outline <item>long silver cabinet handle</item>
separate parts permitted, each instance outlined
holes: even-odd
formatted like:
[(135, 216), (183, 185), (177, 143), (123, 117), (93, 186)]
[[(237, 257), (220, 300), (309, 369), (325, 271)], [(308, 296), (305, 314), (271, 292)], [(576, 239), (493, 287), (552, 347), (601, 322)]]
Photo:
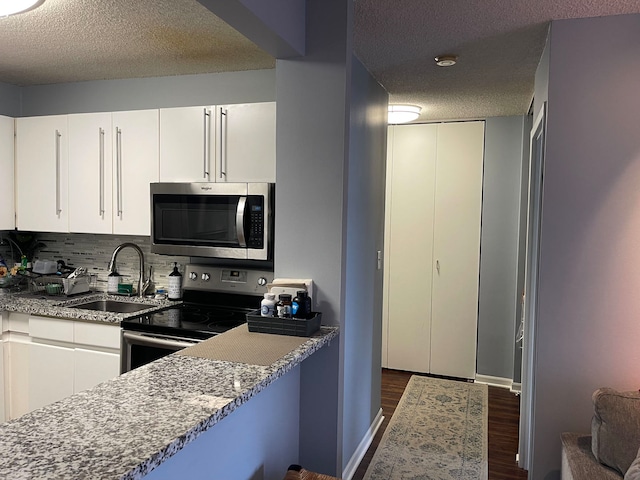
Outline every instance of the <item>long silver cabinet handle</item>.
[(220, 171), (219, 178), (222, 179), (227, 175), (226, 169), (227, 165), (226, 157), (227, 151), (227, 142), (226, 138), (227, 132), (227, 110), (220, 107), (220, 149), (219, 147), (220, 155)]
[(117, 182), (117, 216), (122, 216), (122, 156), (121, 147), (122, 141), (121, 136), (122, 130), (118, 127), (116, 127), (116, 154)]
[(99, 190), (99, 216), (103, 216), (105, 212), (104, 204), (105, 182), (105, 174), (104, 169), (105, 165), (104, 160), (104, 137), (105, 133), (104, 130), (100, 126), (99, 131), (99, 183), (100, 181)]
[(210, 161), (209, 163), (210, 141), (210, 130), (208, 127), (210, 122), (211, 112), (206, 108), (204, 108), (204, 144), (203, 160), (204, 164), (203, 169), (203, 178), (208, 179), (210, 174), (209, 169)]
[(60, 140), (61, 136), (60, 132), (56, 128), (55, 135), (55, 145), (56, 175), (56, 215), (60, 215), (62, 211), (61, 206), (61, 197), (60, 199), (61, 191), (61, 187), (60, 183), (61, 179), (60, 164)]

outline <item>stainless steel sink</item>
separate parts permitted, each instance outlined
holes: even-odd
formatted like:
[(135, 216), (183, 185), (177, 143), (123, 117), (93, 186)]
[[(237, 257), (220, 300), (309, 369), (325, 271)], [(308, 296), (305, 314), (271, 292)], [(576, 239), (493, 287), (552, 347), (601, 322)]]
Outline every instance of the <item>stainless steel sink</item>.
[(78, 304), (67, 307), (71, 308), (91, 310), (118, 313), (130, 313), (155, 307), (153, 305), (129, 302), (125, 302), (110, 300), (99, 300)]

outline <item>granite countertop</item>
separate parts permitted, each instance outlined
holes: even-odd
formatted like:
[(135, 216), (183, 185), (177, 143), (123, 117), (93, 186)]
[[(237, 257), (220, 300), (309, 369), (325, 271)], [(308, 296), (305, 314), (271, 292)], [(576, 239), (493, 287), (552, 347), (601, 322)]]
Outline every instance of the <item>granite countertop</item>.
[[(175, 353), (103, 383), (94, 388), (74, 395), (0, 426), (0, 451), (7, 453), (0, 456), (0, 478), (22, 479), (29, 478), (62, 478), (136, 479), (141, 478), (308, 357), (338, 335), (338, 327), (322, 327), (316, 334), (269, 366), (262, 366), (201, 358)], [(217, 341), (225, 338), (223, 333)]]
[[(131, 296), (125, 296), (94, 292), (71, 297), (24, 294), (20, 293), (0, 296), (0, 311), (15, 312), (54, 317), (112, 323), (119, 323), (124, 319), (129, 317), (147, 313), (181, 303), (165, 299), (161, 300)], [(96, 300), (111, 300), (132, 303), (138, 303), (149, 305), (149, 308), (129, 313), (119, 313), (90, 310), (68, 307)]]

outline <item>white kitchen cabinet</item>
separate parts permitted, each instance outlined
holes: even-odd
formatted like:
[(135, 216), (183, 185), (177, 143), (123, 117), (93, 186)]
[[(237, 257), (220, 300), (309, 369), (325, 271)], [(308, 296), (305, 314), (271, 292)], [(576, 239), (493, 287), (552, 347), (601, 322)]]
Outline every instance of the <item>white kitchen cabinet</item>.
[(14, 180), (14, 119), (10, 117), (0, 116), (0, 170), (4, 179), (2, 189), (2, 197), (0, 211), (0, 230), (11, 230), (15, 228)]
[(387, 252), (385, 274), (385, 311), (386, 367), (391, 368), (465, 378), (475, 378), (477, 325), (484, 130), (484, 122), (462, 122), (446, 124), (389, 126), (388, 191)]
[(74, 393), (86, 390), (115, 377), (119, 375), (120, 363), (120, 359), (119, 354), (85, 349), (76, 347), (74, 357)]
[(81, 322), (76, 320), (74, 327), (75, 360), (74, 373), (74, 389), (75, 393), (91, 388), (102, 382), (118, 376), (120, 372), (120, 327), (116, 324)]
[[(29, 316), (29, 335), (32, 341), (29, 345), (28, 396), (29, 411), (39, 408), (69, 396), (74, 392), (74, 382), (73, 378), (74, 366), (74, 350), (72, 345), (73, 339), (73, 322), (68, 320)], [(54, 341), (60, 344), (50, 344)]]
[(114, 197), (113, 234), (142, 235), (148, 236), (150, 232), (150, 183), (159, 181), (159, 117), (158, 110), (137, 110), (139, 111), (116, 112), (112, 114), (113, 133), (112, 137), (113, 153), (115, 162), (113, 171)]
[(29, 352), (28, 321), (29, 315), (14, 312), (10, 313), (4, 312), (2, 330), (3, 330), (4, 370), (5, 376), (4, 380), (5, 388), (4, 392), (5, 400), (5, 419), (8, 420), (16, 418), (29, 411), (28, 398)]
[(215, 146), (216, 154), (216, 182), (264, 182), (275, 183), (276, 153), (276, 102), (266, 102), (264, 103), (241, 104), (222, 106), (216, 109), (217, 117), (215, 122), (219, 140)]
[(8, 377), (5, 382), (6, 396), (9, 402), (7, 417), (13, 419), (33, 410), (87, 389), (118, 375), (120, 366), (120, 326), (115, 324), (87, 322), (22, 314), (11, 314), (9, 326), (5, 325), (10, 341), (5, 344)]
[(68, 232), (68, 156), (67, 115), (56, 115), (54, 116), (16, 118), (15, 170), (16, 186), (16, 227), (21, 230), (33, 231)]
[(160, 182), (275, 182), (276, 102), (242, 104), (160, 109)]
[(2, 339), (3, 325), (3, 314), (4, 313), (0, 312), (0, 422), (4, 422), (6, 418), (5, 405), (5, 373), (4, 348), (4, 340)]
[(39, 408), (72, 395), (74, 391), (74, 349), (60, 346), (36, 343), (30, 343), (29, 347), (28, 398), (29, 411)]
[(113, 187), (112, 170), (112, 113), (89, 113), (68, 115), (69, 139), (69, 231), (75, 233), (101, 233), (108, 234), (112, 233), (113, 225), (112, 191)]
[(5, 380), (5, 396), (8, 400), (8, 404), (5, 408), (7, 413), (7, 420), (16, 418), (30, 411), (29, 406), (29, 362), (30, 344), (25, 341), (26, 337), (18, 339), (12, 339), (4, 345), (7, 362), (5, 369), (7, 373)]
[(215, 107), (201, 106), (203, 107), (184, 107), (160, 109), (160, 182), (207, 182), (214, 179), (215, 173), (211, 170), (215, 168), (212, 158), (212, 142), (215, 132)]

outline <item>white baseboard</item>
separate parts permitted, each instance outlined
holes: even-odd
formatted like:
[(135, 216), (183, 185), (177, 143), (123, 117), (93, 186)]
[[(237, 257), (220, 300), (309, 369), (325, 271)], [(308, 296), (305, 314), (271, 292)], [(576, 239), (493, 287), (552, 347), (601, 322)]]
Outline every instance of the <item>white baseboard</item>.
[(518, 394), (520, 394), (522, 390), (522, 384), (519, 382), (513, 382), (511, 388), (511, 392)]
[(383, 421), (384, 417), (382, 414), (382, 409), (380, 409), (377, 414), (368, 430), (361, 441), (345, 468), (342, 475), (342, 480), (351, 480), (368, 449), (372, 442), (375, 435)]
[(511, 389), (513, 384), (512, 379), (505, 378), (485, 375), (476, 374), (475, 381), (477, 383), (486, 384), (492, 386)]

